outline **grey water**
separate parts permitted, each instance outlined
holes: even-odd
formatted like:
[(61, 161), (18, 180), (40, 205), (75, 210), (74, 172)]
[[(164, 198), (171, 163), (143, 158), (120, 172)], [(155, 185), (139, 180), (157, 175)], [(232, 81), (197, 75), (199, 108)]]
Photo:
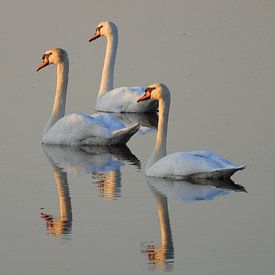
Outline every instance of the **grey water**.
[[(0, 51), (1, 98), (0, 189), (0, 245), (0, 274), (148, 274), (166, 272), (174, 274), (273, 274), (275, 266), (275, 223), (274, 146), (275, 88), (275, 2), (266, 0), (223, 1), (143, 1), (52, 1), (17, 0), (1, 2), (0, 17), (1, 46)], [(41, 145), (41, 134), (51, 110), (55, 88), (55, 67), (50, 65), (38, 74), (35, 70), (46, 50), (53, 47), (61, 47), (67, 50), (70, 60), (70, 73), (66, 112), (94, 112), (106, 44), (103, 38), (91, 43), (87, 42), (98, 23), (104, 20), (111, 20), (117, 24), (119, 32), (119, 44), (115, 72), (115, 86), (144, 86), (156, 82), (163, 82), (169, 87), (172, 96), (167, 145), (168, 152), (208, 149), (238, 164), (247, 165), (246, 169), (235, 174), (229, 182), (177, 182), (147, 178), (144, 174), (144, 167), (154, 145), (156, 117), (124, 116), (127, 121), (139, 120), (144, 123), (142, 131), (131, 139), (127, 146), (122, 148), (72, 148)]]

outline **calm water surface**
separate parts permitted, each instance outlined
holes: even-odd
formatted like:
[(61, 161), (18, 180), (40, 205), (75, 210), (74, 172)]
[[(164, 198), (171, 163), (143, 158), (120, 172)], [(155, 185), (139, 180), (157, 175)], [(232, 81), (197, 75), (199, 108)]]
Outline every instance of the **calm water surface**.
[[(243, 1), (239, 3), (224, 1), (176, 1), (172, 3), (165, 1), (115, 1), (83, 1), (81, 5), (72, 1), (44, 2), (30, 0), (5, 2), (0, 9), (1, 50), (0, 55), (1, 90), (1, 115), (0, 172), (1, 274), (151, 274), (155, 272), (169, 272), (175, 274), (274, 274), (275, 263), (274, 178), (275, 148), (274, 144), (275, 64), (275, 4), (271, 1)], [(46, 49), (53, 47), (64, 47), (70, 56), (70, 74), (67, 104), (67, 113), (79, 111), (93, 113), (105, 49), (104, 38), (92, 44), (87, 41), (99, 22), (109, 18), (117, 23), (120, 35), (115, 77), (115, 86), (144, 86), (157, 81), (164, 82), (170, 89), (172, 96), (168, 137), (168, 152), (205, 149), (213, 151), (238, 164), (246, 164), (247, 168), (233, 176), (232, 181), (176, 182), (144, 177), (144, 167), (154, 145), (156, 118), (132, 115), (120, 116), (127, 123), (138, 121), (144, 125), (141, 132), (132, 138), (127, 147), (109, 148), (72, 148), (41, 145), (41, 133), (50, 111), (55, 89), (55, 67), (49, 67), (38, 74), (34, 71)]]

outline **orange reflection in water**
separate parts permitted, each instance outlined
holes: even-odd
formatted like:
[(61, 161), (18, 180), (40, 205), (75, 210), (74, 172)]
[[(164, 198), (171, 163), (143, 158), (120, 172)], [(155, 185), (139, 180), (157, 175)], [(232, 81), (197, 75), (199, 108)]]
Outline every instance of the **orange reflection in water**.
[(162, 271), (169, 271), (173, 270), (174, 256), (174, 248), (171, 228), (170, 225), (169, 211), (168, 208), (167, 197), (159, 193), (152, 187), (151, 189), (156, 197), (157, 208), (160, 226), (161, 238), (161, 243), (155, 245), (153, 242), (147, 243), (142, 243), (142, 252), (146, 254), (149, 267), (151, 269)]
[(65, 235), (71, 234), (72, 224), (72, 211), (70, 193), (68, 184), (67, 180), (67, 176), (66, 172), (62, 172), (60, 168), (54, 166), (54, 177), (57, 188), (58, 195), (59, 199), (59, 216), (54, 219), (52, 215), (45, 213), (41, 213), (41, 218), (46, 221), (46, 226), (48, 231), (52, 234), (57, 237), (61, 237)]
[(94, 180), (95, 178), (95, 184), (96, 182), (100, 194), (102, 198), (111, 199), (115, 199), (121, 197), (121, 174), (120, 170), (112, 170), (114, 171), (104, 172), (96, 172), (92, 173)]

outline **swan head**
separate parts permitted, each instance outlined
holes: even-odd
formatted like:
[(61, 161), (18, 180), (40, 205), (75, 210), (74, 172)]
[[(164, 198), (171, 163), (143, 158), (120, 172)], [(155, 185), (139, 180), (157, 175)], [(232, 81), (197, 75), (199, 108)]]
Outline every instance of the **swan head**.
[(170, 98), (170, 94), (169, 90), (164, 84), (160, 83), (156, 83), (148, 86), (145, 90), (145, 94), (138, 99), (137, 102), (148, 100), (150, 99), (155, 100), (166, 99)]
[(36, 70), (38, 71), (50, 64), (54, 64), (56, 65), (68, 61), (68, 56), (66, 51), (60, 48), (53, 48), (48, 50), (43, 54), (42, 59), (42, 63), (38, 66)]
[(117, 28), (115, 24), (113, 22), (109, 21), (104, 21), (100, 23), (99, 23), (94, 34), (89, 40), (89, 42), (95, 40), (100, 37), (103, 36), (107, 37), (111, 35), (117, 34)]

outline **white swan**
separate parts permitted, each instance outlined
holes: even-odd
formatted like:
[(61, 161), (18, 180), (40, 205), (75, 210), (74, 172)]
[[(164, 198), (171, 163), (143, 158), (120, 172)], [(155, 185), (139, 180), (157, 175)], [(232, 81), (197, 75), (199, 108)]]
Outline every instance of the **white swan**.
[(145, 88), (141, 87), (122, 87), (114, 89), (113, 86), (113, 78), (116, 54), (117, 50), (118, 40), (118, 32), (117, 28), (115, 24), (109, 21), (105, 21), (99, 24), (93, 37), (89, 40), (90, 42), (102, 36), (105, 36), (107, 40), (107, 43), (105, 56), (100, 86), (95, 109), (99, 111), (114, 112), (120, 113), (123, 112), (148, 112), (157, 111), (157, 102), (151, 101), (145, 102), (141, 104), (137, 104), (137, 100), (144, 92)]
[(137, 132), (139, 128), (138, 124), (127, 128), (117, 119), (106, 114), (100, 114), (90, 115), (79, 113), (75, 113), (65, 116), (64, 117), (65, 111), (67, 87), (69, 71), (69, 60), (65, 50), (58, 48), (54, 48), (45, 52), (42, 58), (42, 63), (38, 66), (37, 71), (45, 67), (50, 64), (55, 64), (57, 67), (57, 78), (56, 93), (52, 112), (43, 132), (43, 143), (47, 144), (68, 145), (111, 145), (126, 144), (130, 137)]
[(156, 139), (154, 150), (147, 163), (146, 170), (146, 175), (150, 176), (168, 178), (173, 178), (179, 180), (189, 178), (227, 178), (237, 171), (245, 168), (245, 166), (237, 166), (227, 160), (208, 151), (183, 152), (179, 152), (167, 155), (166, 150), (166, 142), (170, 101), (170, 93), (167, 87), (161, 83), (157, 83), (149, 86), (146, 90), (144, 95), (137, 101), (140, 102), (149, 99), (153, 99), (159, 101), (159, 118)]

